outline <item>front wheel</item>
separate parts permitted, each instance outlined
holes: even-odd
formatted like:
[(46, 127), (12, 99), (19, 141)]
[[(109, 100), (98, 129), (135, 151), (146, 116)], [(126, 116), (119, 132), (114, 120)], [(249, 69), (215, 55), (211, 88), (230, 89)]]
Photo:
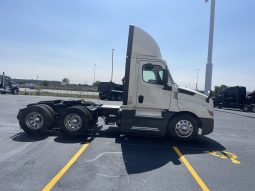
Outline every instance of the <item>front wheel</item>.
[(18, 90), (16, 89), (15, 88), (12, 92), (13, 95), (17, 95), (18, 94)]
[(248, 112), (249, 111), (249, 107), (248, 106), (244, 106), (243, 109), (244, 112)]
[(169, 134), (175, 138), (179, 140), (189, 140), (193, 137), (198, 134), (198, 123), (196, 119), (192, 116), (187, 114), (182, 114), (175, 117), (170, 121), (169, 126)]

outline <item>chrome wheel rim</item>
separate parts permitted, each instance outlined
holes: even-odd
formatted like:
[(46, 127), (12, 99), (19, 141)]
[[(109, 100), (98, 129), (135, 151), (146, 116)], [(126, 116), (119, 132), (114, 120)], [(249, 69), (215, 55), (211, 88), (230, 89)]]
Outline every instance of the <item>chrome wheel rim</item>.
[(175, 127), (175, 131), (178, 136), (184, 138), (186, 138), (192, 135), (194, 129), (192, 123), (190, 121), (186, 120), (182, 120), (178, 122)]
[(82, 121), (81, 117), (77, 114), (71, 113), (72, 114), (68, 114), (65, 118), (64, 120), (64, 124), (66, 128), (66, 129), (73, 132), (79, 130), (82, 126)]
[(44, 119), (42, 115), (40, 113), (36, 112), (30, 112), (26, 117), (25, 122), (28, 128), (33, 129), (31, 130), (36, 130), (40, 129), (43, 125), (44, 123)]

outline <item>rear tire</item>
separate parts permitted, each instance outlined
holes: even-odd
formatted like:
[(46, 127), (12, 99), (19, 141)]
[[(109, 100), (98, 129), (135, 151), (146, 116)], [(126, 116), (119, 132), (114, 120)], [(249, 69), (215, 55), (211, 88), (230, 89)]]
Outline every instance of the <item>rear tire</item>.
[(51, 106), (44, 104), (38, 104), (48, 109), (50, 113), (53, 120), (53, 123), (50, 128), (54, 128), (52, 127), (56, 126), (56, 121), (57, 123), (56, 118), (56, 113)]
[(101, 100), (105, 100), (105, 97), (101, 94), (99, 94), (99, 99)]
[(44, 133), (47, 132), (48, 129), (52, 127), (53, 123), (53, 118), (49, 110), (45, 107), (41, 105), (32, 105), (34, 106), (30, 106), (22, 111), (19, 116), (19, 124), (20, 126), (26, 133), (35, 135), (39, 135)]
[(175, 138), (179, 140), (185, 141), (188, 140), (192, 139), (194, 136), (198, 134), (198, 123), (196, 119), (192, 116), (187, 114), (180, 114), (172, 119), (169, 124), (168, 129), (169, 134)]
[(88, 110), (84, 108), (81, 106), (74, 106), (64, 110), (59, 119), (59, 126), (62, 132), (68, 135), (73, 136), (84, 135), (86, 134), (88, 129), (91, 116)]
[(44, 104), (38, 104), (46, 108), (50, 111), (52, 118), (55, 119), (56, 115), (56, 113), (51, 106)]

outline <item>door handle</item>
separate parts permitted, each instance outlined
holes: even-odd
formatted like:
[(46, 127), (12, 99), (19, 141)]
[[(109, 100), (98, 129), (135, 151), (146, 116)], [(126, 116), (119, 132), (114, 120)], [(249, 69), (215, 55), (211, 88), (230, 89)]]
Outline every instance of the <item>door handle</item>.
[(139, 95), (138, 99), (139, 103), (143, 103), (144, 97), (143, 95)]

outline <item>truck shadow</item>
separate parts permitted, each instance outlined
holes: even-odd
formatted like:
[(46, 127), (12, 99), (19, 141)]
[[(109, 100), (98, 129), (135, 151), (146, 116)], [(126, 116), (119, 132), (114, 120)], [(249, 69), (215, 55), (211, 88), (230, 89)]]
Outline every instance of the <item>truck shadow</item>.
[(205, 154), (211, 151), (222, 151), (226, 148), (219, 143), (207, 137), (203, 136), (198, 136), (193, 140), (189, 142), (181, 142), (165, 138), (136, 138), (132, 137), (120, 138), (116, 139), (117, 143), (121, 144), (122, 153), (126, 168), (128, 174), (134, 174), (143, 172), (148, 171), (159, 168), (170, 162), (171, 162), (175, 165), (180, 165), (181, 163), (179, 157), (175, 151), (174, 151), (173, 147), (177, 147), (181, 151), (183, 155), (188, 155)]
[[(181, 163), (179, 157), (175, 151), (174, 151), (173, 147), (177, 147), (181, 151), (183, 155), (187, 155), (206, 154), (207, 152), (218, 151), (223, 151), (227, 149), (218, 142), (208, 137), (204, 136), (199, 136), (195, 137), (192, 141), (186, 142), (178, 141), (168, 137), (163, 138), (149, 137), (141, 137), (125, 135), (121, 134), (118, 128), (114, 127), (110, 127), (105, 130), (101, 125), (94, 131), (89, 133), (87, 137), (82, 136), (78, 137), (69, 137), (64, 135), (58, 131), (51, 132), (46, 135), (42, 136), (30, 136), (24, 133), (20, 133), (12, 137), (11, 137), (14, 141), (23, 142), (31, 142), (42, 141), (50, 136), (53, 137), (55, 142), (62, 143), (72, 144), (76, 143), (83, 144), (86, 142), (92, 142), (93, 145), (93, 139), (97, 137), (108, 138), (113, 138), (115, 142), (121, 146), (122, 158), (124, 162), (127, 174), (134, 174), (151, 171), (162, 167), (170, 162), (175, 165), (180, 165)], [(100, 147), (104, 147), (104, 145), (100, 145)], [(105, 148), (106, 152), (108, 148)]]
[(170, 162), (175, 165), (180, 165), (181, 163), (178, 154), (174, 151), (173, 147), (177, 147), (181, 151), (183, 155), (187, 155), (206, 154), (213, 151), (223, 151), (227, 149), (218, 142), (208, 137), (204, 136), (198, 136), (188, 142), (179, 141), (169, 137), (142, 137), (123, 135), (121, 133), (116, 127), (110, 127), (106, 130), (102, 130), (94, 137), (102, 137), (115, 138), (115, 143), (120, 144), (121, 146), (122, 156), (125, 166), (126, 170), (128, 174), (136, 174), (153, 170), (162, 167)]
[(13, 141), (20, 142), (36, 142), (44, 140), (48, 138), (50, 136), (47, 134), (38, 136), (30, 135), (24, 132), (20, 132), (10, 137)]
[(87, 142), (91, 142), (94, 137), (93, 138), (90, 136), (79, 136), (73, 137), (67, 136), (63, 134), (58, 130), (52, 130), (54, 131), (50, 131), (50, 132), (43, 135), (30, 135), (24, 132), (17, 133), (16, 135), (10, 137), (13, 141), (20, 142), (37, 142), (45, 140), (50, 137), (55, 137), (54, 140), (55, 142), (69, 144), (76, 144), (78, 143), (83, 144)]

